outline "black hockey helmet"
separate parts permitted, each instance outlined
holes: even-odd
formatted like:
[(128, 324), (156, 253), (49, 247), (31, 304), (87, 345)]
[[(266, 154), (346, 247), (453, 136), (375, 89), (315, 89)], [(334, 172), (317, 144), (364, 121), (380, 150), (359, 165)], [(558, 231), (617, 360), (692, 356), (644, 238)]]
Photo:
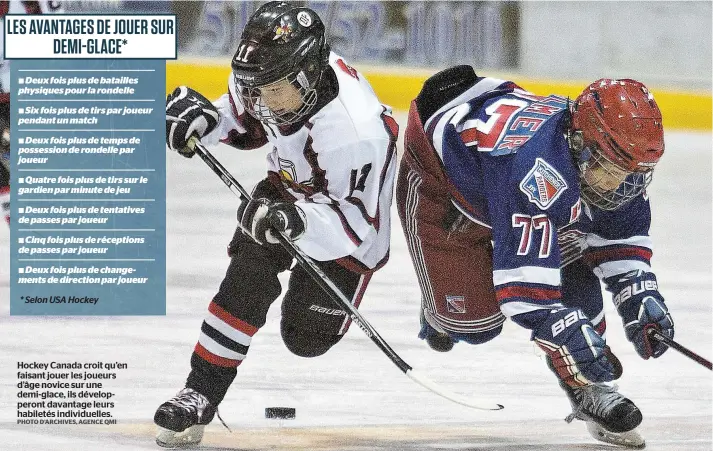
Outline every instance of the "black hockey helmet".
[[(263, 5), (255, 11), (246, 24), (231, 64), (235, 80), (243, 105), (249, 113), (260, 121), (281, 125), (298, 122), (311, 111), (317, 101), (316, 87), (328, 62), (330, 48), (326, 42), (324, 24), (316, 13), (309, 8), (296, 6), (280, 1), (273, 1)], [(260, 88), (282, 81), (287, 80), (299, 90), (302, 100), (302, 106), (294, 112), (271, 112), (260, 98)]]

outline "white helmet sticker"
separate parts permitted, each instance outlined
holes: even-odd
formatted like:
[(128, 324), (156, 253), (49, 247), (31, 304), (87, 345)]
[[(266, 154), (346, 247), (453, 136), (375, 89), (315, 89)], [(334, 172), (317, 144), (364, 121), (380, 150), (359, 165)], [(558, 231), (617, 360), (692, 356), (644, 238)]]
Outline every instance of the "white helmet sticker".
[(297, 75), (296, 80), (297, 78), (298, 83), (305, 89), (309, 88), (309, 82), (307, 78), (307, 77), (303, 71), (300, 71)]
[(305, 27), (309, 27), (312, 23), (312, 18), (310, 14), (306, 11), (302, 11), (297, 14), (297, 19), (300, 24)]

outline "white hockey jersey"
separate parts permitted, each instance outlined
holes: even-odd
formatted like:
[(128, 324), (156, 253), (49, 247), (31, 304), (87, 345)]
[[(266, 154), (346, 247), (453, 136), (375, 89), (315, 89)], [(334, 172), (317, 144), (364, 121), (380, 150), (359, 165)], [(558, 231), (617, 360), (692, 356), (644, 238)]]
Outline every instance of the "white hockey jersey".
[[(398, 126), (391, 116), (391, 108), (381, 104), (365, 78), (332, 52), (328, 61), (336, 74), (339, 90), (337, 97), (319, 110), (298, 130), (288, 135), (282, 135), (277, 127), (261, 124), (272, 150), (267, 156), (267, 172), (278, 175), (283, 185), (306, 215), (306, 232), (296, 243), (306, 254), (318, 261), (336, 260), (345, 267), (360, 272), (366, 272), (382, 266), (388, 258), (390, 239), (390, 211), (397, 160), (396, 149)], [(231, 74), (229, 81), (229, 92), (214, 102), (221, 116), (217, 129), (202, 139), (204, 143), (210, 145), (218, 141), (231, 142), (238, 147), (249, 149), (250, 145), (234, 144), (251, 133), (244, 125), (248, 121), (256, 122), (247, 115), (236, 93), (236, 86)]]
[(0, 1), (0, 101), (9, 102), (10, 82), (10, 62), (4, 59), (4, 16), (7, 14), (34, 14), (63, 13), (64, 11), (60, 1), (45, 0), (41, 1), (27, 1), (14, 0), (10, 1)]

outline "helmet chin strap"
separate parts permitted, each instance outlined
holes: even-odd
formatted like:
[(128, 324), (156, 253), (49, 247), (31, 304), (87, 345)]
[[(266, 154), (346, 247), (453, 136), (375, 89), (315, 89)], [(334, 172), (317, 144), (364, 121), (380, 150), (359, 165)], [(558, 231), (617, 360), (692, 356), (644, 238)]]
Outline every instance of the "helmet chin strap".
[(581, 173), (585, 170), (589, 160), (591, 157), (591, 152), (586, 159), (583, 159), (583, 153), (585, 152), (584, 139), (581, 131), (570, 128), (566, 132), (566, 139), (568, 143), (571, 154), (576, 165)]
[(308, 79), (304, 72), (305, 71), (300, 70), (296, 77), (297, 82), (305, 89), (309, 89), (310, 88)]

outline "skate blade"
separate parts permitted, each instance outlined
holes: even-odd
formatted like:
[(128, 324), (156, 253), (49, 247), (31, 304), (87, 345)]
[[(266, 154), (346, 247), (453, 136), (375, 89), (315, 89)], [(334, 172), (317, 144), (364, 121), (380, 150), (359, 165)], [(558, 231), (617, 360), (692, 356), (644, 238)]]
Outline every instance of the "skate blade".
[(586, 421), (587, 429), (591, 436), (597, 440), (607, 443), (620, 446), (637, 449), (644, 449), (646, 445), (645, 441), (642, 436), (638, 433), (636, 429), (621, 433), (617, 433), (606, 430), (593, 421)]
[(158, 428), (158, 432), (156, 438), (156, 444), (164, 448), (173, 449), (180, 449), (189, 448), (199, 444), (202, 441), (205, 425), (194, 425), (181, 432), (174, 431), (160, 427)]

